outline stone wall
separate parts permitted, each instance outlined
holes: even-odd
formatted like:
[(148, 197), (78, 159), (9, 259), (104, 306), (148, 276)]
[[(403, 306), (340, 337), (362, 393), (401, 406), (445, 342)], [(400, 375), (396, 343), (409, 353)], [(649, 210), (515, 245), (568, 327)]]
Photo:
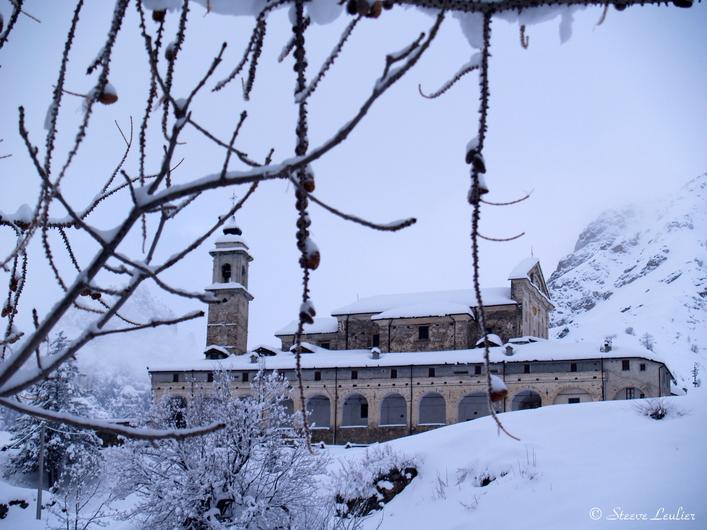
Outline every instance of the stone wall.
[[(313, 440), (339, 444), (384, 441), (487, 415), (485, 397), (486, 376), (475, 372), (480, 363), (452, 365), (438, 365), (332, 368), (317, 370), (303, 369), (304, 395), (308, 410), (324, 424), (312, 429)], [(619, 359), (589, 359), (527, 362), (513, 361), (511, 356), (507, 362), (492, 364), (491, 370), (505, 381), (510, 394), (496, 407), (499, 412), (563, 403), (610, 400), (629, 388), (636, 388), (636, 396), (655, 397), (669, 394), (669, 374), (662, 363), (641, 358)], [(152, 385), (156, 398), (165, 395), (180, 395), (188, 398), (200, 388), (209, 387), (207, 372), (179, 372), (177, 382), (171, 372), (152, 372)], [(250, 370), (234, 371), (233, 396), (250, 393), (250, 382), (257, 370), (257, 364)], [(301, 408), (294, 369), (281, 372), (293, 385), (292, 400), (295, 409)], [(313, 412), (311, 404), (318, 400), (324, 407)], [(629, 360), (629, 370), (623, 370), (625, 360)], [(354, 370), (357, 378), (351, 378)]]
[(554, 307), (546, 296), (545, 296), (527, 279), (516, 279), (511, 281), (511, 298), (520, 304), (521, 313), (517, 319), (521, 326), (516, 336), (534, 336), (548, 339), (549, 313)]
[(214, 294), (222, 301), (216, 304), (210, 304), (208, 313), (206, 345), (217, 345), (225, 348), (234, 355), (241, 355), (247, 351), (248, 310), (249, 300), (253, 298), (243, 289), (213, 289)]

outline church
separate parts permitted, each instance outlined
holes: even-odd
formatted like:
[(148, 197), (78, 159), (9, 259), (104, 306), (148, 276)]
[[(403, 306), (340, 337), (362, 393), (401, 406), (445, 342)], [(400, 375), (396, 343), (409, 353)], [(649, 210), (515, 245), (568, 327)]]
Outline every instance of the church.
[[(478, 302), (472, 289), (364, 297), (304, 326), (301, 362), (305, 404), (314, 441), (336, 444), (384, 441), (487, 415), (486, 382)], [(615, 347), (609, 341), (601, 344), (572, 344), (548, 339), (549, 315), (553, 308), (538, 258), (527, 258), (510, 270), (507, 286), (481, 289), (490, 344), (491, 372), (505, 381), (508, 397), (496, 404), (497, 413), (553, 405), (617, 399), (635, 399), (670, 395), (671, 373), (663, 361), (652, 352)], [(260, 346), (251, 351), (247, 349), (248, 307), (253, 297), (248, 290), (249, 264), (253, 259), (235, 221), (231, 219), (209, 252), (213, 260), (212, 283), (205, 288), (221, 301), (209, 306), (205, 349), (201, 358), (185, 364), (149, 368), (155, 398), (168, 396), (183, 407), (197, 391), (208, 391), (216, 370), (225, 369), (233, 375), (233, 398), (250, 393), (250, 384), (261, 366), (267, 371), (276, 370), (290, 381), (293, 392), (286, 404), (290, 410), (301, 410), (293, 349), (296, 321), (274, 333), (281, 341), (280, 347)]]

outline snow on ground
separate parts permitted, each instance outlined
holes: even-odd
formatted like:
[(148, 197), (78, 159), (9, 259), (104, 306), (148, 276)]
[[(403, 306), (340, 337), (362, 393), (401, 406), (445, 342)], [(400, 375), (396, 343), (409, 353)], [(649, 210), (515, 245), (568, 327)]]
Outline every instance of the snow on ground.
[[(702, 449), (707, 429), (706, 390), (702, 388), (690, 391), (687, 396), (670, 398), (678, 410), (690, 411), (687, 415), (656, 420), (636, 413), (633, 400), (551, 406), (533, 410), (505, 413), (500, 416), (507, 430), (522, 439), (518, 442), (498, 432), (490, 417), (445, 427), (431, 432), (390, 442), (393, 449), (421, 458), (420, 475), (378, 515), (371, 517), (365, 528), (385, 530), (428, 528), (451, 530), (474, 528), (552, 529), (649, 528), (707, 528), (707, 463)], [(678, 521), (654, 520), (679, 513), (694, 518)], [(620, 517), (645, 516), (645, 520), (616, 519)], [(480, 485), (485, 477), (496, 477), (487, 486)]]
[[(707, 461), (704, 457), (703, 444), (707, 434), (707, 389), (690, 389), (687, 396), (670, 398), (675, 410), (686, 412), (683, 416), (673, 415), (658, 421), (638, 413), (634, 406), (644, 400), (555, 405), (533, 410), (504, 413), (500, 416), (506, 429), (522, 440), (516, 441), (498, 432), (490, 417), (445, 427), (426, 433), (389, 442), (393, 449), (420, 461), (419, 476), (380, 512), (375, 512), (364, 524), (364, 529), (397, 530), (425, 529), (452, 530), (473, 528), (560, 529), (707, 528)], [(0, 503), (17, 497), (26, 499), (31, 505), (25, 509), (13, 506), (7, 519), (0, 521), (0, 527), (32, 530), (44, 528), (43, 522), (35, 521), (35, 492), (0, 482)], [(333, 447), (321, 452), (339, 458), (362, 458), (365, 449)], [(110, 530), (132, 530), (134, 526), (121, 521), (113, 521)], [(661, 519), (676, 516), (687, 518), (679, 521)]]

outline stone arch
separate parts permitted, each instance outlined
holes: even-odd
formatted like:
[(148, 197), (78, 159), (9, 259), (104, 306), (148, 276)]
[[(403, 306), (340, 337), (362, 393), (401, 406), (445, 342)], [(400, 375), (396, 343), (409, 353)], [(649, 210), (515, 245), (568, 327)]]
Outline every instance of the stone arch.
[(553, 401), (553, 404), (581, 403), (586, 402), (592, 402), (593, 398), (589, 392), (583, 389), (575, 387), (570, 387), (562, 390), (557, 393)]
[(311, 428), (315, 429), (322, 428), (330, 428), (330, 411), (331, 403), (329, 398), (322, 394), (314, 394), (307, 399), (306, 404), (306, 409), (308, 413), (308, 419)]
[(622, 388), (617, 391), (612, 400), (638, 399), (648, 397), (648, 394), (645, 390), (638, 386), (632, 387), (627, 386)]
[[(457, 414), (458, 422), (466, 421), (489, 415), (487, 393), (484, 391), (476, 391), (465, 394), (460, 400), (457, 407)], [(498, 413), (498, 403), (495, 408)]]
[(408, 404), (406, 399), (398, 393), (388, 393), (383, 398), (380, 405), (379, 425), (384, 426), (403, 425), (407, 425), (407, 414)]
[(347, 426), (365, 427), (368, 426), (368, 401), (363, 395), (356, 393), (348, 395), (343, 402), (342, 407), (342, 418), (341, 423), (342, 427)]
[(427, 424), (446, 424), (446, 403), (444, 397), (440, 394), (436, 392), (429, 392), (420, 397), (418, 406), (419, 416), (419, 420), (418, 424), (422, 425)]
[(515, 393), (512, 399), (511, 407), (511, 411), (538, 408), (542, 405), (542, 399), (539, 392), (531, 388), (525, 388)]

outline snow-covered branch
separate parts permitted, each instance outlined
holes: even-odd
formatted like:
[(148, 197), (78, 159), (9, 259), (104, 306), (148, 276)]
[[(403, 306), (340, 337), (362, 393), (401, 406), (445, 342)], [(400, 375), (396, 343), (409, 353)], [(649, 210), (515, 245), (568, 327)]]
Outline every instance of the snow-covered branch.
[(62, 423), (83, 429), (87, 429), (114, 434), (132, 439), (153, 441), (169, 439), (181, 440), (214, 432), (224, 428), (225, 424), (221, 422), (215, 422), (208, 425), (184, 429), (156, 429), (128, 427), (101, 420), (94, 420), (65, 413), (52, 411), (45, 409), (24, 404), (10, 399), (0, 398), (0, 404), (18, 412), (49, 421)]

